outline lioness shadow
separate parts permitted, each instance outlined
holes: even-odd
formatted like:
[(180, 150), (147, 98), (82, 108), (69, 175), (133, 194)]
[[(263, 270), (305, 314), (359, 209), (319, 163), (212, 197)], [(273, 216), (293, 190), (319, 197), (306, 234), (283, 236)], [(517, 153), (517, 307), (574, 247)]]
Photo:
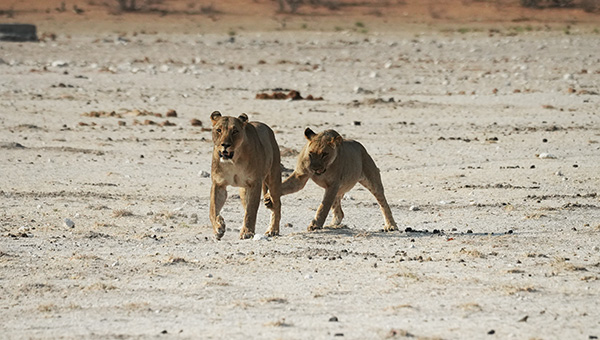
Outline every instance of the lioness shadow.
[[(302, 236), (306, 238), (322, 238), (325, 236), (333, 236), (359, 238), (380, 238), (384, 239), (403, 238), (411, 236), (403, 231), (395, 231), (387, 232), (382, 229), (376, 230), (371, 230), (352, 228), (345, 225), (340, 226), (325, 226), (321, 229), (310, 231), (306, 231), (306, 230), (289, 234), (289, 235)], [(426, 235), (417, 235), (421, 237)]]

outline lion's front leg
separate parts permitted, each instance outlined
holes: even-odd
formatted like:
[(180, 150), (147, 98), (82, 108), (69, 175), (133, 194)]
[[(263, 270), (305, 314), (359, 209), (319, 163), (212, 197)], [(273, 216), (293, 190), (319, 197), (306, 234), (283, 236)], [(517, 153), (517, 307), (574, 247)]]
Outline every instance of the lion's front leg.
[(240, 233), (240, 238), (245, 239), (252, 238), (255, 233), (255, 228), (258, 208), (260, 203), (261, 196), (262, 182), (255, 182), (250, 187), (246, 187), (245, 190), (242, 190), (244, 196), (242, 200), (245, 204), (245, 208), (244, 223)]
[(210, 202), (209, 215), (213, 228), (216, 239), (220, 240), (225, 233), (226, 227), (223, 217), (219, 214), (227, 198), (227, 194), (226, 187), (212, 183), (211, 192), (211, 198)]
[[(305, 173), (301, 173), (295, 170), (294, 173), (284, 181), (283, 181), (281, 185), (280, 196), (291, 194), (301, 190), (306, 184), (310, 176)], [(266, 193), (263, 199), (264, 203), (267, 208), (272, 209), (273, 205), (272, 198), (270, 193)]]
[(312, 220), (307, 229), (309, 231), (311, 231), (323, 228), (324, 223), (338, 193), (339, 186), (335, 185), (326, 188), (324, 196), (322, 202), (319, 207), (316, 214), (315, 219)]

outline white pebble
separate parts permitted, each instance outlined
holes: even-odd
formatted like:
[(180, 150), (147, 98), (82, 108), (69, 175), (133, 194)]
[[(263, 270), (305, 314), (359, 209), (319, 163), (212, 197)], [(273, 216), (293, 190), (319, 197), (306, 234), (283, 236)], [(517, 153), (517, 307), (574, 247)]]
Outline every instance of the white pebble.
[(68, 62), (59, 60), (52, 62), (52, 67), (64, 67), (68, 66)]
[(207, 172), (203, 170), (199, 172), (198, 175), (199, 176), (202, 178), (208, 178), (210, 177), (210, 173)]
[(255, 234), (253, 238), (253, 240), (257, 241), (268, 240), (268, 237), (266, 235), (262, 234)]
[(542, 153), (538, 155), (538, 158), (543, 159), (556, 159), (557, 157), (552, 154), (548, 153)]

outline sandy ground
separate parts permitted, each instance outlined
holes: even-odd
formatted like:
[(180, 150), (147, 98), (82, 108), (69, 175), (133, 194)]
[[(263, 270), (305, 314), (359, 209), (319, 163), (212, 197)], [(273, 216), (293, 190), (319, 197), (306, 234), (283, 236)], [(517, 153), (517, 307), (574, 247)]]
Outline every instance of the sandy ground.
[[(73, 31), (39, 43), (0, 43), (0, 313), (2, 338), (167, 338), (365, 339), (384, 338), (597, 339), (600, 335), (600, 115), (600, 67), (597, 50), (600, 37), (592, 27), (549, 28), (543, 24), (490, 29), (416, 29), (376, 32), (366, 22), (350, 23), (331, 31), (289, 30), (270, 32), (174, 33), (102, 31)], [(208, 118), (213, 109), (236, 116), (242, 112), (273, 127), (282, 150), (282, 165), (291, 169), (304, 142), (303, 129), (308, 126), (318, 132), (329, 127), (364, 144), (378, 164), (399, 232), (382, 233), (383, 218), (371, 194), (357, 186), (343, 200), (346, 228), (306, 232), (324, 191), (310, 182), (300, 193), (284, 197), (281, 236), (262, 240), (238, 240), (242, 211), (237, 190), (231, 189), (223, 213), (229, 228), (222, 241), (214, 241), (208, 217), (211, 145)], [(302, 95), (323, 96), (323, 101), (255, 100), (256, 94), (278, 88), (299, 90)], [(261, 206), (256, 232), (265, 232), (270, 214)], [(205, 127), (192, 126), (191, 119), (201, 120)], [(166, 117), (168, 110), (176, 110), (177, 117)]]

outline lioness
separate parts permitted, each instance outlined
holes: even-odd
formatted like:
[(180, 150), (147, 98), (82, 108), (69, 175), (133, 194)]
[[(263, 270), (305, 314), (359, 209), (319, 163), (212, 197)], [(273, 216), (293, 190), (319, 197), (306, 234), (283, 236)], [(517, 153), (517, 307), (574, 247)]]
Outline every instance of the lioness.
[[(384, 216), (385, 224), (384, 231), (390, 231), (397, 230), (397, 226), (393, 218), (391, 211), (384, 195), (384, 190), (381, 180), (379, 170), (367, 151), (359, 142), (352, 140), (344, 140), (335, 130), (327, 130), (317, 134), (308, 127), (304, 133), (308, 141), (300, 153), (293, 174), (282, 183), (281, 195), (287, 195), (301, 190), (310, 178), (318, 185), (325, 188), (325, 194), (314, 218), (306, 229), (310, 231), (322, 228), (330, 209), (333, 210), (332, 227), (339, 226), (344, 216), (341, 206), (341, 200), (344, 194), (353, 188), (358, 182), (368, 189), (375, 197), (380, 206)], [(267, 207), (274, 206), (279, 198), (270, 198), (267, 194), (264, 199)]]
[(272, 211), (270, 227), (265, 234), (269, 236), (279, 235), (280, 214), (281, 210), (280, 199), (281, 182), (280, 151), (273, 132), (267, 125), (259, 122), (248, 122), (247, 114), (243, 114), (238, 117), (222, 116), (220, 112), (214, 111), (210, 117), (212, 124), (212, 137), (214, 145), (212, 159), (211, 173), (212, 181), (210, 207), (210, 218), (216, 239), (221, 239), (226, 230), (224, 220), (220, 213), (227, 197), (226, 186), (240, 187), (240, 197), (245, 210), (244, 222), (240, 234), (241, 239), (254, 237), (257, 211), (260, 205), (261, 189), (264, 195), (268, 193), (272, 203), (269, 207)]

